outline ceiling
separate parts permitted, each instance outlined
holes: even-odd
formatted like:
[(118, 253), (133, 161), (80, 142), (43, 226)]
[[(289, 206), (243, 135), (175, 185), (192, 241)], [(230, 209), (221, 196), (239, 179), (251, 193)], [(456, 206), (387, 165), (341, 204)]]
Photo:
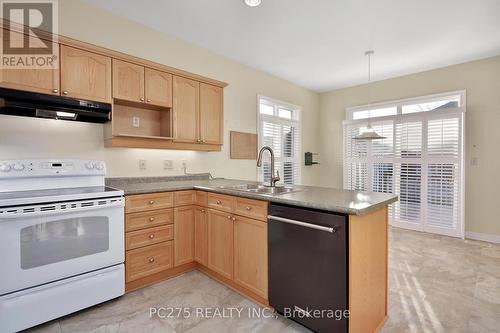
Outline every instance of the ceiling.
[(373, 81), (422, 71), (500, 54), (500, 0), (284, 0), (263, 0), (262, 5), (254, 8), (246, 7), (241, 0), (150, 0), (146, 1), (128, 0), (84, 0), (97, 6), (111, 11), (116, 14), (177, 37), (241, 63), (290, 81), (315, 91), (326, 91), (364, 83), (367, 79), (367, 64), (364, 51), (374, 48), (373, 67)]

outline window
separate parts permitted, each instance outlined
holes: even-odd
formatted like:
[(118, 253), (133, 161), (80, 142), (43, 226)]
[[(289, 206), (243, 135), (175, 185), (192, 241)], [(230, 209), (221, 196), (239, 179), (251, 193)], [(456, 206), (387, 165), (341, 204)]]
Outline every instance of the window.
[[(455, 236), (463, 237), (463, 127), (465, 107), (465, 91), (375, 105), (372, 109), (365, 107), (347, 109), (347, 116), (350, 120), (344, 121), (344, 187), (348, 189), (389, 193), (396, 193), (399, 197), (399, 201), (389, 207), (390, 224), (401, 227)], [(366, 128), (368, 115), (375, 131), (386, 138), (367, 142), (353, 139)]]
[[(258, 101), (258, 129), (259, 147), (265, 146), (269, 146), (274, 150), (275, 158), (275, 169), (279, 171), (281, 179), (279, 183), (291, 185), (300, 183), (300, 154), (301, 150), (300, 129), (300, 108), (295, 106), (268, 98), (259, 96)], [(269, 182), (271, 175), (269, 156), (265, 156), (263, 160), (263, 164), (262, 168), (258, 168), (258, 177), (259, 181)]]

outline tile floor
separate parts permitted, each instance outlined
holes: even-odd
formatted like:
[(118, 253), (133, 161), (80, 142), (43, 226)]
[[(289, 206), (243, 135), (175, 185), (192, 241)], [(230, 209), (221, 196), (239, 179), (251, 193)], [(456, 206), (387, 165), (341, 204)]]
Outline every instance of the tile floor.
[[(393, 228), (390, 232), (389, 318), (382, 332), (500, 332), (500, 246), (482, 242), (456, 239)], [(126, 295), (121, 298), (34, 328), (31, 332), (41, 333), (114, 332), (270, 332), (310, 332), (301, 326), (284, 318), (255, 319), (248, 315), (247, 308), (260, 308), (250, 301), (199, 272), (194, 271)], [(224, 307), (245, 308), (240, 317), (207, 319), (192, 315), (186, 319), (161, 319), (157, 317), (149, 318), (150, 307)]]

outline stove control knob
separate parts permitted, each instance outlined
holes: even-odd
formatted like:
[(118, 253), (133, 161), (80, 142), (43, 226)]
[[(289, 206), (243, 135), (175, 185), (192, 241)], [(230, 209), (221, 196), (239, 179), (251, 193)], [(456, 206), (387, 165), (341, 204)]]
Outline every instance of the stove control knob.
[(11, 166), (9, 164), (3, 163), (1, 164), (0, 165), (0, 171), (3, 172), (9, 172), (11, 170)]
[(86, 168), (90, 170), (94, 168), (94, 164), (90, 162), (88, 163), (86, 163)]
[(24, 164), (20, 163), (15, 163), (13, 166), (13, 170), (17, 171), (21, 171), (25, 169), (25, 168)]
[(95, 169), (99, 170), (103, 170), (104, 167), (102, 163), (95, 163), (95, 166), (94, 164)]

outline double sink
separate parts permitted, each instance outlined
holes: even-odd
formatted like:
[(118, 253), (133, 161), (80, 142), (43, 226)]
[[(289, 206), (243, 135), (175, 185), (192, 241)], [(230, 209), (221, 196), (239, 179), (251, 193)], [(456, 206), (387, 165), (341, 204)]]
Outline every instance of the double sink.
[(272, 187), (258, 184), (239, 184), (237, 185), (233, 185), (219, 186), (219, 188), (251, 193), (254, 193), (268, 195), (277, 195), (289, 193), (297, 191), (297, 190), (291, 187), (279, 186)]

